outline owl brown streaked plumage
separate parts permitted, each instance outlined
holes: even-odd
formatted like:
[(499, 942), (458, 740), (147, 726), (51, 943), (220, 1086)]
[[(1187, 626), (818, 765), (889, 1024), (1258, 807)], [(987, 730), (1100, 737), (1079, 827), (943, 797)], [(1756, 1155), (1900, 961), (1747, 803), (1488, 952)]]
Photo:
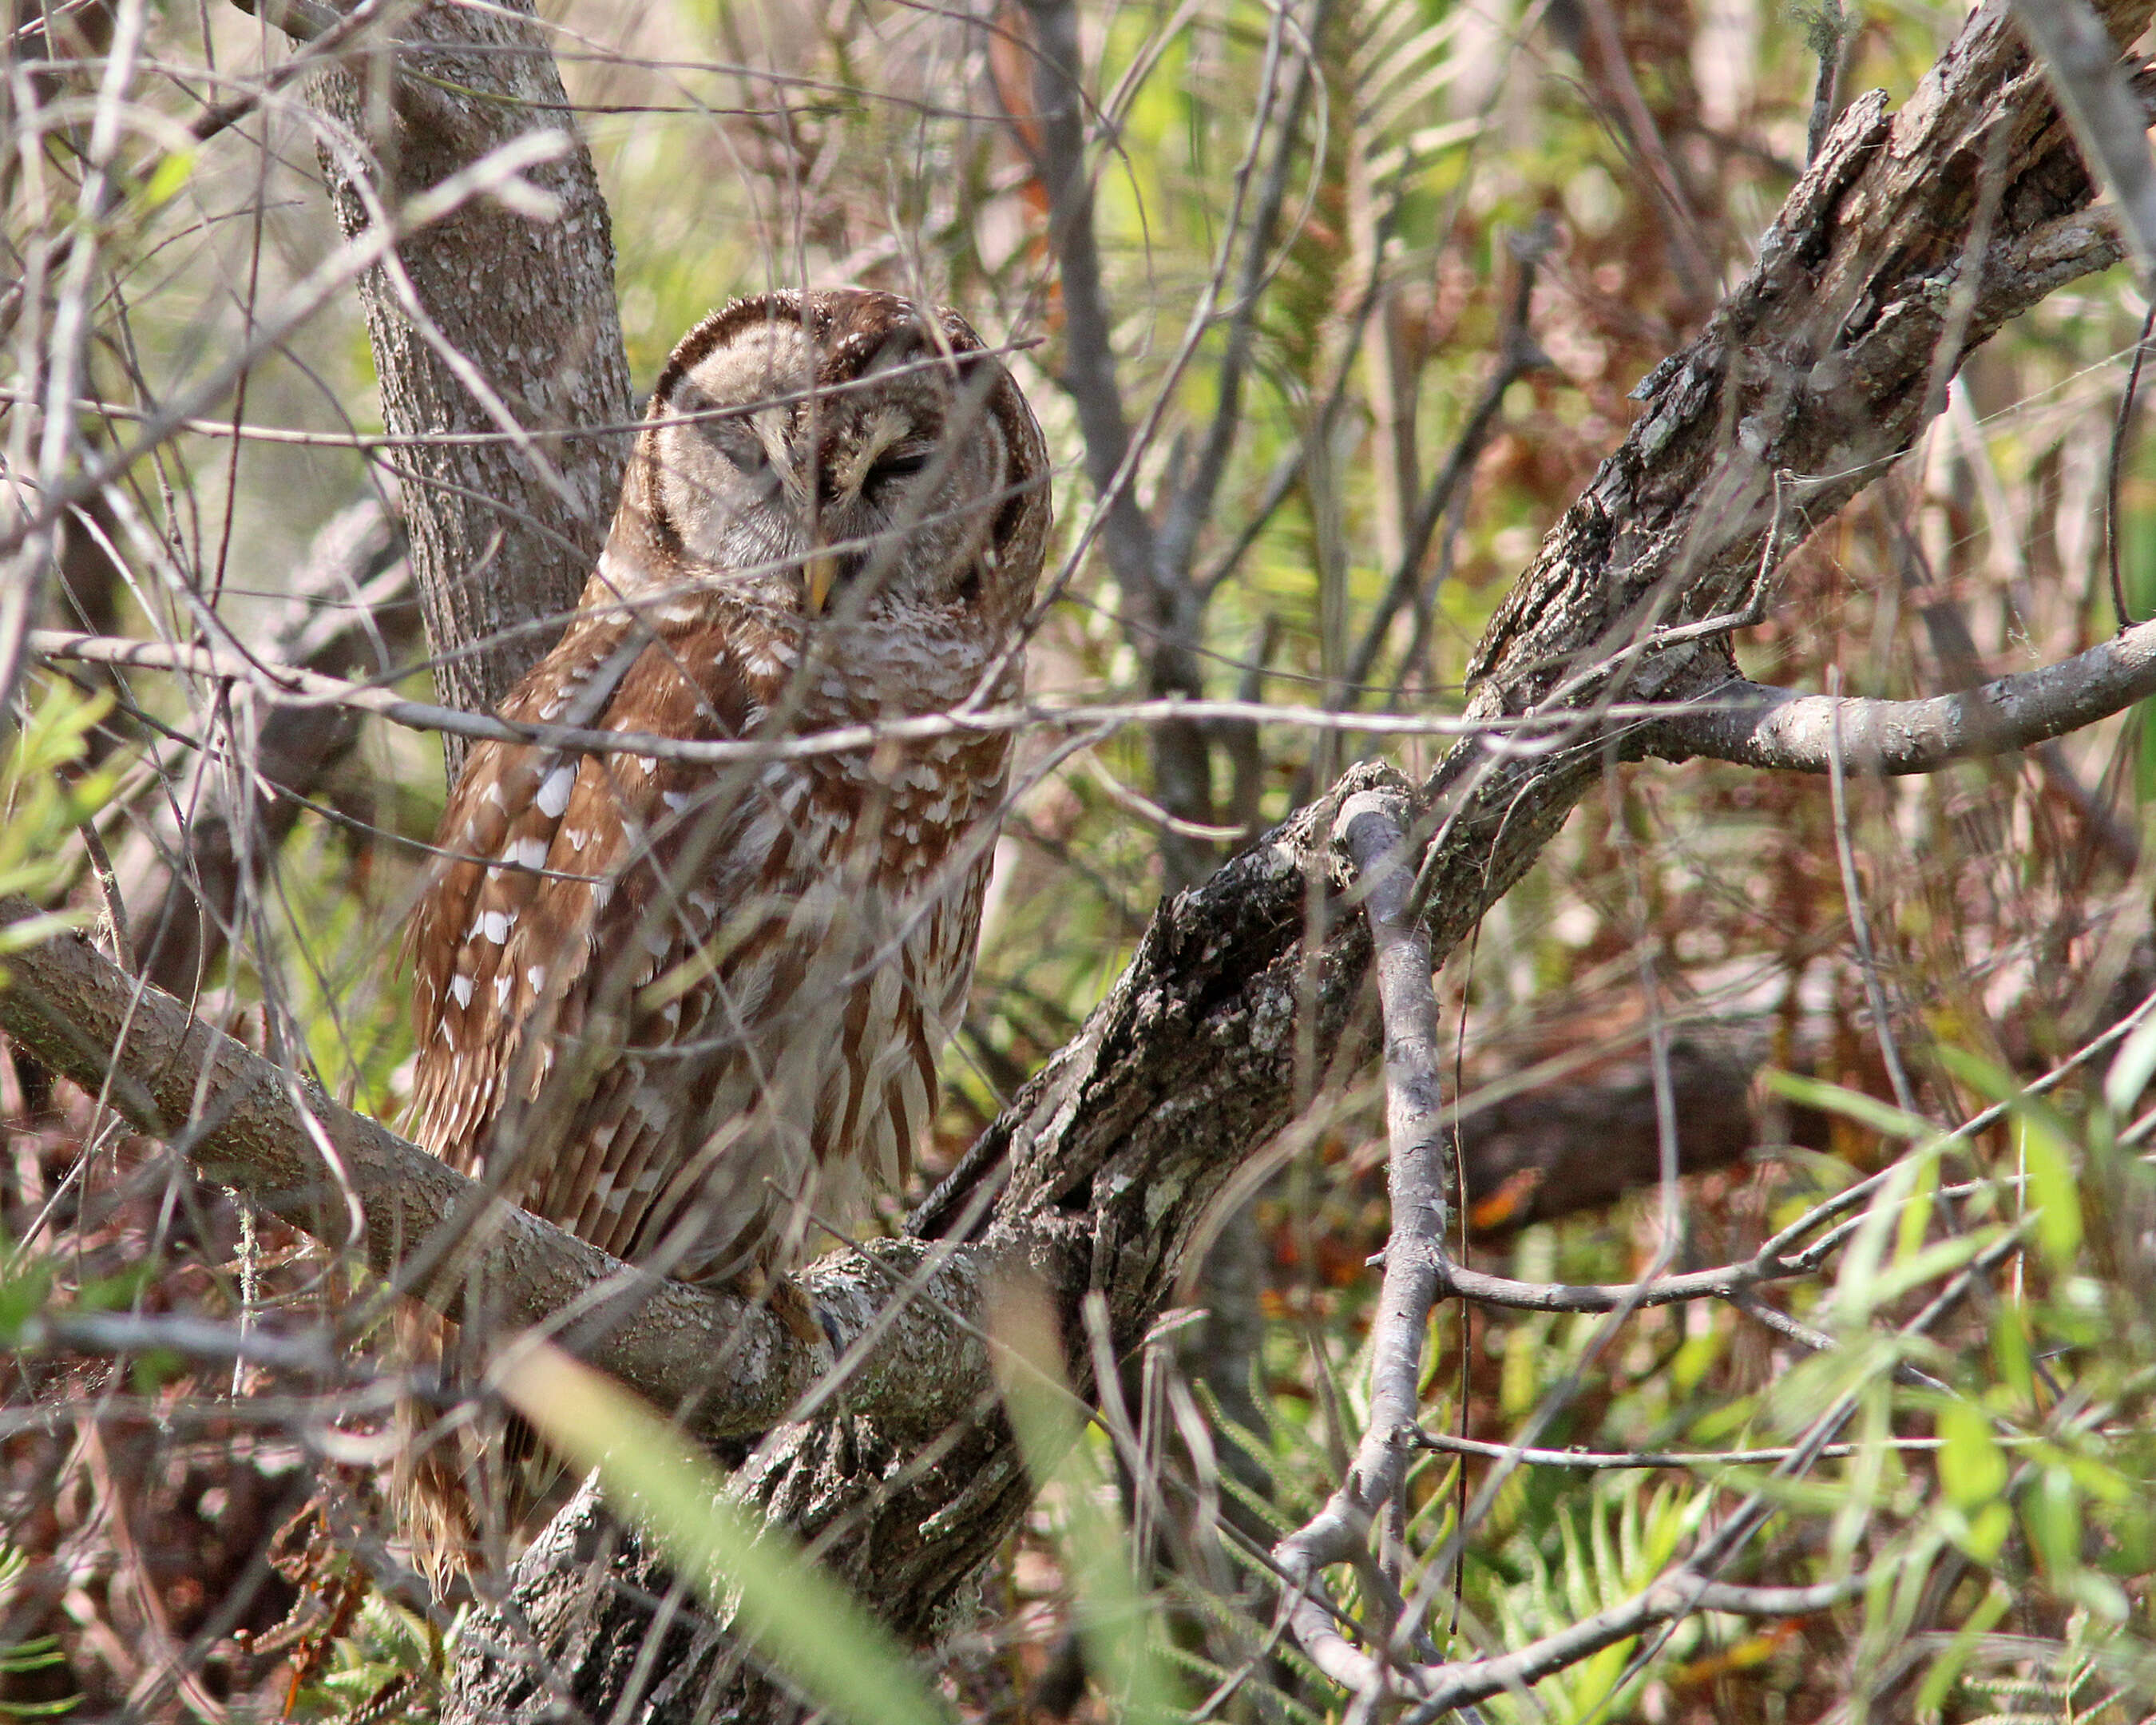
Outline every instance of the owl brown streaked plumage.
[[(411, 1122), (422, 1145), (526, 1209), (623, 1257), (691, 1281), (742, 1283), (785, 1270), (864, 1171), (897, 1183), (936, 1103), (935, 1054), (963, 1009), (1007, 774), (1006, 737), (962, 735), (727, 766), (486, 742), (471, 751), (437, 839), (443, 859), (412, 920), (418, 1063)], [(760, 295), (706, 318), (677, 346), (655, 387), (607, 546), (565, 636), (500, 707), (501, 716), (697, 741), (789, 737), (1016, 696), (1022, 672), (1014, 642), (1043, 560), (1050, 516), (1044, 441), (1019, 388), (960, 317), (880, 292), (841, 291)], [(439, 1579), (473, 1529), (445, 1444), (403, 1480), (417, 1558)]]

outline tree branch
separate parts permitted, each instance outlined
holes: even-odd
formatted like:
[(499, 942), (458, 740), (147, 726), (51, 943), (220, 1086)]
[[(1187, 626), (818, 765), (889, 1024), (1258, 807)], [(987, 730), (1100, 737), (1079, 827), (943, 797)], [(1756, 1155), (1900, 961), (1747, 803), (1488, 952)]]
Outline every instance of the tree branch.
[[(1075, 0), (1024, 0), (1036, 39), (1031, 122), (1014, 128), (1034, 167), (1049, 203), (1049, 244), (1055, 258), (1064, 313), (1064, 362), (1059, 379), (1076, 411), (1089, 479), (1101, 506), (1101, 542), (1120, 592), (1126, 632), (1147, 671), (1147, 692), (1154, 696), (1202, 696), (1204, 685), (1195, 652), (1200, 596), (1191, 581), (1186, 547), (1173, 568), (1163, 560), (1162, 540), (1137, 496), (1134, 439), (1116, 372), (1112, 320), (1101, 274), (1086, 136), (1081, 45)], [(1209, 758), (1204, 732), (1196, 722), (1177, 716), (1156, 726), (1150, 738), (1154, 796), (1178, 819), (1204, 825), (1213, 820)], [(1203, 842), (1170, 829), (1162, 834), (1160, 850), (1170, 891), (1194, 882), (1209, 872), (1214, 852)], [(1155, 407), (1155, 420), (1204, 326), (1214, 290), (1209, 287)], [(1238, 228), (1244, 186), (1239, 182), (1229, 235)]]
[[(1938, 284), (1958, 272), (1985, 161), (2010, 164), (1964, 339), (1948, 370), (2001, 324), (2066, 281), (2118, 260), (2122, 245), (2111, 223), (2087, 208), (2094, 190), (2001, 0), (1979, 8), (1897, 119), (1876, 93), (1845, 110), (1762, 243), (1758, 264), (1691, 345), (1656, 368), (1636, 391), (1646, 410), (1502, 605), (1471, 660), (1469, 717), (1574, 715), (1576, 746), (1515, 750), (1495, 735), (1455, 747), (1427, 787), (1441, 828), (1420, 883), (1440, 957), (1521, 875), (1609, 758), (1654, 752), (1645, 730), (1605, 731), (1599, 711), (1613, 701), (1703, 701), (1733, 679), (1727, 634), (1757, 613), (1780, 559), (1906, 449), (1924, 418), (1949, 310)], [(2149, 13), (2141, 5), (2113, 7), (2121, 30)]]
[(1869, 1579), (1861, 1574), (1810, 1587), (1751, 1587), (1712, 1581), (1679, 1567), (1631, 1599), (1506, 1655), (1401, 1674), (1401, 1692), (1419, 1703), (1411, 1717), (1419, 1724), (1470, 1702), (1525, 1686), (1655, 1625), (1700, 1611), (1722, 1611), (1735, 1615), (1788, 1617), (1825, 1610), (1861, 1594)]
[[(1369, 925), (1383, 1031), (1391, 1214), (1382, 1285), (1373, 1323), (1368, 1420), (1346, 1479), (1315, 1517), (1274, 1547), (1273, 1558), (1293, 1591), (1287, 1620), (1305, 1651), (1326, 1675), (1364, 1695), (1383, 1687), (1383, 1666), (1347, 1642), (1319, 1571), (1333, 1564), (1363, 1559), (1369, 1532), (1404, 1482), (1410, 1451), (1394, 1440), (1397, 1430), (1414, 1427), (1419, 1415), (1420, 1374), (1430, 1316), (1450, 1276), (1445, 1230), (1456, 1173), (1443, 1118), (1440, 1047), (1429, 938), (1413, 916), (1412, 821), (1403, 799), (1364, 793), (1343, 805), (1336, 833), (1353, 860)], [(1413, 1624), (1398, 1620), (1398, 1576), (1387, 1572), (1377, 1593), (1389, 1599), (1391, 1639), (1417, 1639)]]
[[(1193, 564), (1199, 534), (1213, 518), (1214, 505), (1241, 424), (1241, 390), (1250, 362), (1263, 288), (1317, 72), (1317, 55), (1330, 20), (1331, 0), (1313, 0), (1303, 45), (1280, 123), (1272, 162), (1244, 244), (1244, 257), (1216, 382), (1215, 404), (1189, 477), (1164, 510), (1157, 551), (1162, 579), (1191, 593), (1195, 605), (1202, 608), (1206, 591), (1194, 582)], [(1234, 207), (1238, 209), (1266, 127), (1273, 89), (1270, 80), (1253, 125), (1250, 155), (1239, 168)], [(1284, 33), (1285, 13), (1276, 18), (1275, 29)]]
[[(1453, 1434), (1419, 1429), (1405, 1437), (1417, 1446), (1434, 1451), (1531, 1466), (1549, 1466), (1586, 1471), (1616, 1471), (1633, 1470), (1712, 1470), (1786, 1461), (1807, 1453), (1815, 1460), (1844, 1459), (1861, 1452), (1856, 1445), (1829, 1445), (1812, 1453), (1786, 1446), (1713, 1451), (1638, 1451), (1599, 1452), (1573, 1450), (1548, 1450), (1462, 1438)], [(1939, 1439), (1897, 1438), (1885, 1440), (1888, 1447), (1901, 1452), (1933, 1453), (1942, 1446)]]
[[(133, 1124), (185, 1153), (199, 1173), (334, 1247), (351, 1247), (375, 1271), (442, 1312), (461, 1316), (476, 1295), (505, 1327), (563, 1327), (585, 1358), (662, 1406), (690, 1409), (690, 1427), (712, 1439), (769, 1430), (817, 1388), (830, 1363), (795, 1341), (783, 1323), (757, 1303), (645, 1276), (552, 1225), (495, 1199), (480, 1184), (189, 1014), (178, 1001), (125, 974), (78, 936), (62, 935), (8, 955), (0, 1029), (49, 1067), (105, 1099)], [(982, 1266), (971, 1256), (892, 1241), (826, 1260), (806, 1280), (844, 1352), (871, 1337), (846, 1380), (845, 1406), (911, 1425), (937, 1423), (988, 1384), (985, 1355), (977, 1340), (944, 1314), (976, 1308)], [(895, 1319), (884, 1312), (890, 1291), (927, 1267), (927, 1287)], [(0, 898), (0, 930), (38, 917), (34, 906)]]
[[(660, 735), (516, 721), (404, 699), (389, 689), (214, 648), (133, 638), (39, 630), (28, 636), (30, 650), (44, 660), (159, 670), (247, 682), (269, 700), (291, 699), (347, 707), (410, 729), (475, 740), (494, 739), (600, 754), (639, 753), (665, 760), (720, 766), (803, 759), (861, 751), (887, 741), (921, 742), (945, 737), (1038, 730), (1105, 731), (1132, 724), (1156, 725), (1187, 717), (1206, 722), (1265, 723), (1383, 735), (1459, 737), (1491, 723), (1500, 729), (1550, 731), (1561, 721), (1501, 719), (1474, 724), (1440, 716), (1382, 715), (1355, 716), (1307, 708), (1236, 701), (1187, 701), (1178, 698), (1116, 704), (1025, 705), (932, 713), (769, 739), (696, 741)], [(1620, 710), (1619, 717), (1657, 718), (1658, 709)]]
[(1805, 695), (1740, 680), (1724, 685), (1688, 712), (1656, 724), (1651, 752), (1676, 760), (1698, 756), (1760, 768), (1825, 773), (1832, 768), (1837, 741), (1847, 770), (1893, 775), (1932, 773), (1953, 762), (2026, 748), (2087, 726), (2156, 694), (2156, 621), (2142, 623), (2065, 661), (1948, 695), (1907, 701)]

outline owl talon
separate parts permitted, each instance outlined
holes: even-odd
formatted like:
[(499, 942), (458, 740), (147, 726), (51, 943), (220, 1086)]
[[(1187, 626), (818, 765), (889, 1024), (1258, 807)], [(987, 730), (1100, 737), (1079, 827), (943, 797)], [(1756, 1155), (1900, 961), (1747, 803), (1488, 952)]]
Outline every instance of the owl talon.
[(808, 1348), (828, 1344), (836, 1352), (837, 1342), (829, 1321), (798, 1284), (783, 1276), (773, 1277), (767, 1291), (768, 1307), (798, 1341)]

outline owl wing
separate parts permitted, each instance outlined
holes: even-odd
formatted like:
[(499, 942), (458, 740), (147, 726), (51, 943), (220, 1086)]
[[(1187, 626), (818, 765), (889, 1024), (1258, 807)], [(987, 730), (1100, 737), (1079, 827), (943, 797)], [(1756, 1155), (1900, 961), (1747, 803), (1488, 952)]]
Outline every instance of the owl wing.
[[(535, 935), (567, 953), (571, 973), (534, 978), (510, 997), (547, 1038), (531, 1077), (536, 1142), (559, 1147), (525, 1185), (526, 1207), (619, 1257), (649, 1256), (654, 1212), (693, 1170), (698, 1187), (726, 1141), (705, 1142), (713, 1121), (747, 1117), (762, 1090), (773, 963), (781, 964), (794, 910), (793, 829), (773, 783), (798, 783), (798, 771), (767, 763), (712, 768), (634, 754), (589, 757), (575, 778), (550, 861), (593, 878), (572, 896), (547, 880), (536, 901)], [(690, 630), (639, 660), (624, 679), (608, 725), (669, 736), (739, 737), (756, 727), (765, 711), (721, 634)], [(737, 1156), (732, 1180), (705, 1191), (705, 1202), (726, 1209), (717, 1231), (742, 1238), (752, 1255), (776, 1196)]]
[[(415, 915), (416, 1133), (429, 1149), (472, 1174), (491, 1173), (504, 1197), (622, 1257), (646, 1260), (679, 1228), (673, 1273), (716, 1281), (788, 1251), (821, 1175), (844, 1180), (866, 1166), (902, 1183), (913, 1138), (935, 1107), (935, 1052), (963, 1002), (988, 865), (986, 847), (961, 843), (998, 802), (1007, 744), (999, 735), (793, 761), (710, 767), (629, 753), (575, 754), (491, 742), (475, 750), (444, 821), (444, 863)], [(649, 634), (593, 629), (565, 640), (503, 709), (506, 717), (577, 723), (581, 705), (603, 728), (685, 738), (737, 738), (754, 733), (787, 685), (781, 656), (739, 646), (716, 619), (663, 614)], [(822, 722), (872, 717), (869, 704)]]
[[(411, 921), (417, 1062), (411, 1122), (422, 1145), (470, 1174), (487, 1173), (497, 1123), (511, 1106), (536, 1113), (515, 1137), (564, 1147), (552, 1165), (502, 1170), (501, 1195), (568, 1226), (565, 1204), (591, 1136), (585, 1117), (621, 1086), (604, 1076), (615, 1051), (660, 1030), (668, 1016), (662, 1006), (640, 1012), (634, 993), (653, 978), (619, 961), (664, 928), (670, 952), (688, 938), (703, 938), (724, 911), (720, 866), (685, 898), (672, 870), (689, 833), (717, 853), (731, 836), (682, 816), (690, 804), (708, 812), (726, 771), (627, 755), (565, 752), (488, 741), (474, 748), (442, 820), (441, 861)], [(679, 616), (649, 625), (620, 618), (578, 624), (501, 708), (503, 717), (711, 741), (742, 737), (762, 714), (722, 630)]]

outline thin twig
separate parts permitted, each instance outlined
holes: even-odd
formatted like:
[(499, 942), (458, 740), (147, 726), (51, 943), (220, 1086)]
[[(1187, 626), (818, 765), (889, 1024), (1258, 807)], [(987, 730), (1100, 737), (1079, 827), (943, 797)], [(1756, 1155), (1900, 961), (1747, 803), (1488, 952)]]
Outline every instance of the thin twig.
[[(1589, 1471), (1645, 1469), (1711, 1469), (1760, 1465), (1786, 1461), (1799, 1454), (1796, 1447), (1786, 1446), (1727, 1451), (1673, 1452), (1597, 1452), (1517, 1447), (1417, 1428), (1403, 1437), (1421, 1449), (1535, 1466), (1550, 1466)], [(1898, 1438), (1886, 1440), (1887, 1446), (1897, 1450), (1929, 1452), (1943, 1447), (1938, 1439)], [(1818, 1459), (1845, 1459), (1870, 1446), (1843, 1444), (1830, 1445), (1818, 1453)]]
[(121, 968), (131, 974), (138, 970), (126, 906), (112, 860), (93, 820), (85, 819), (77, 824), (77, 830), (99, 887), (114, 957)]
[[(1241, 423), (1241, 393), (1265, 284), (1299, 138), (1316, 79), (1316, 48), (1325, 35), (1333, 0), (1313, 0), (1306, 33), (1312, 50), (1300, 56), (1279, 126), (1273, 160), (1244, 245), (1243, 265), (1216, 382), (1216, 404), (1190, 478), (1164, 511), (1156, 549), (1161, 578), (1188, 587), (1192, 585), (1191, 567), (1199, 533), (1209, 520)], [(1262, 104), (1252, 127), (1252, 154), (1265, 127), (1267, 111)], [(1237, 168), (1238, 181), (1247, 178), (1250, 165), (1248, 158)]]
[(1488, 441), (1507, 392), (1519, 378), (1552, 363), (1533, 339), (1528, 314), (1539, 266), (1555, 240), (1555, 225), (1546, 219), (1523, 239), (1516, 240), (1512, 248), (1517, 264), (1517, 275), (1496, 364), (1445, 460), (1433, 478), (1413, 516), (1398, 563), (1348, 668), (1346, 703), (1352, 706), (1368, 682), (1394, 619), (1417, 588), (1422, 562), (1435, 531)]
[[(1905, 1111), (1916, 1112), (1917, 1101), (1901, 1060), (1876, 959), (1851, 846), (1844, 769), (1846, 752), (1837, 732), (1829, 762), (1830, 796), (1836, 853), (1851, 931), (1881, 1050), (1897, 1103)], [(1828, 692), (1830, 697), (1840, 696), (1840, 668), (1830, 666), (1828, 671)]]
[(1807, 165), (1815, 159), (1836, 112), (1846, 30), (1845, 14), (1840, 0), (1821, 0), (1816, 10), (1799, 12), (1799, 16), (1806, 27), (1808, 41), (1819, 62), (1808, 126), (1804, 161)]
[(1081, 761), (1090, 778), (1117, 808), (1164, 831), (1208, 843), (1232, 843), (1248, 836), (1241, 826), (1203, 824), (1183, 819), (1116, 778), (1094, 750), (1089, 748), (1082, 752)]
[[(64, 482), (43, 487), (37, 507), (20, 511), (18, 519), (0, 531), (0, 556), (11, 559), (50, 532), (67, 511), (109, 485), (167, 441), (181, 424), (225, 397), (266, 353), (274, 352), (359, 276), (381, 264), (403, 241), (482, 198), (517, 199), (534, 214), (553, 207), (551, 197), (523, 177), (529, 170), (558, 159), (571, 146), (562, 133), (521, 133), (480, 160), (406, 201), (390, 220), (376, 223), (337, 249), (254, 323), (254, 336), (146, 424), (140, 434)], [(77, 393), (69, 387), (63, 398), (72, 401)]]
[(2105, 526), (2107, 564), (2111, 593), (2114, 603), (2116, 627), (2123, 632), (2133, 627), (2132, 615), (2126, 599), (2119, 560), (2119, 525), (2123, 470), (2141, 374), (2148, 352), (2152, 331), (2156, 331), (2156, 291), (2152, 291), (2134, 349), (2133, 360), (2115, 421), (2107, 462)]

